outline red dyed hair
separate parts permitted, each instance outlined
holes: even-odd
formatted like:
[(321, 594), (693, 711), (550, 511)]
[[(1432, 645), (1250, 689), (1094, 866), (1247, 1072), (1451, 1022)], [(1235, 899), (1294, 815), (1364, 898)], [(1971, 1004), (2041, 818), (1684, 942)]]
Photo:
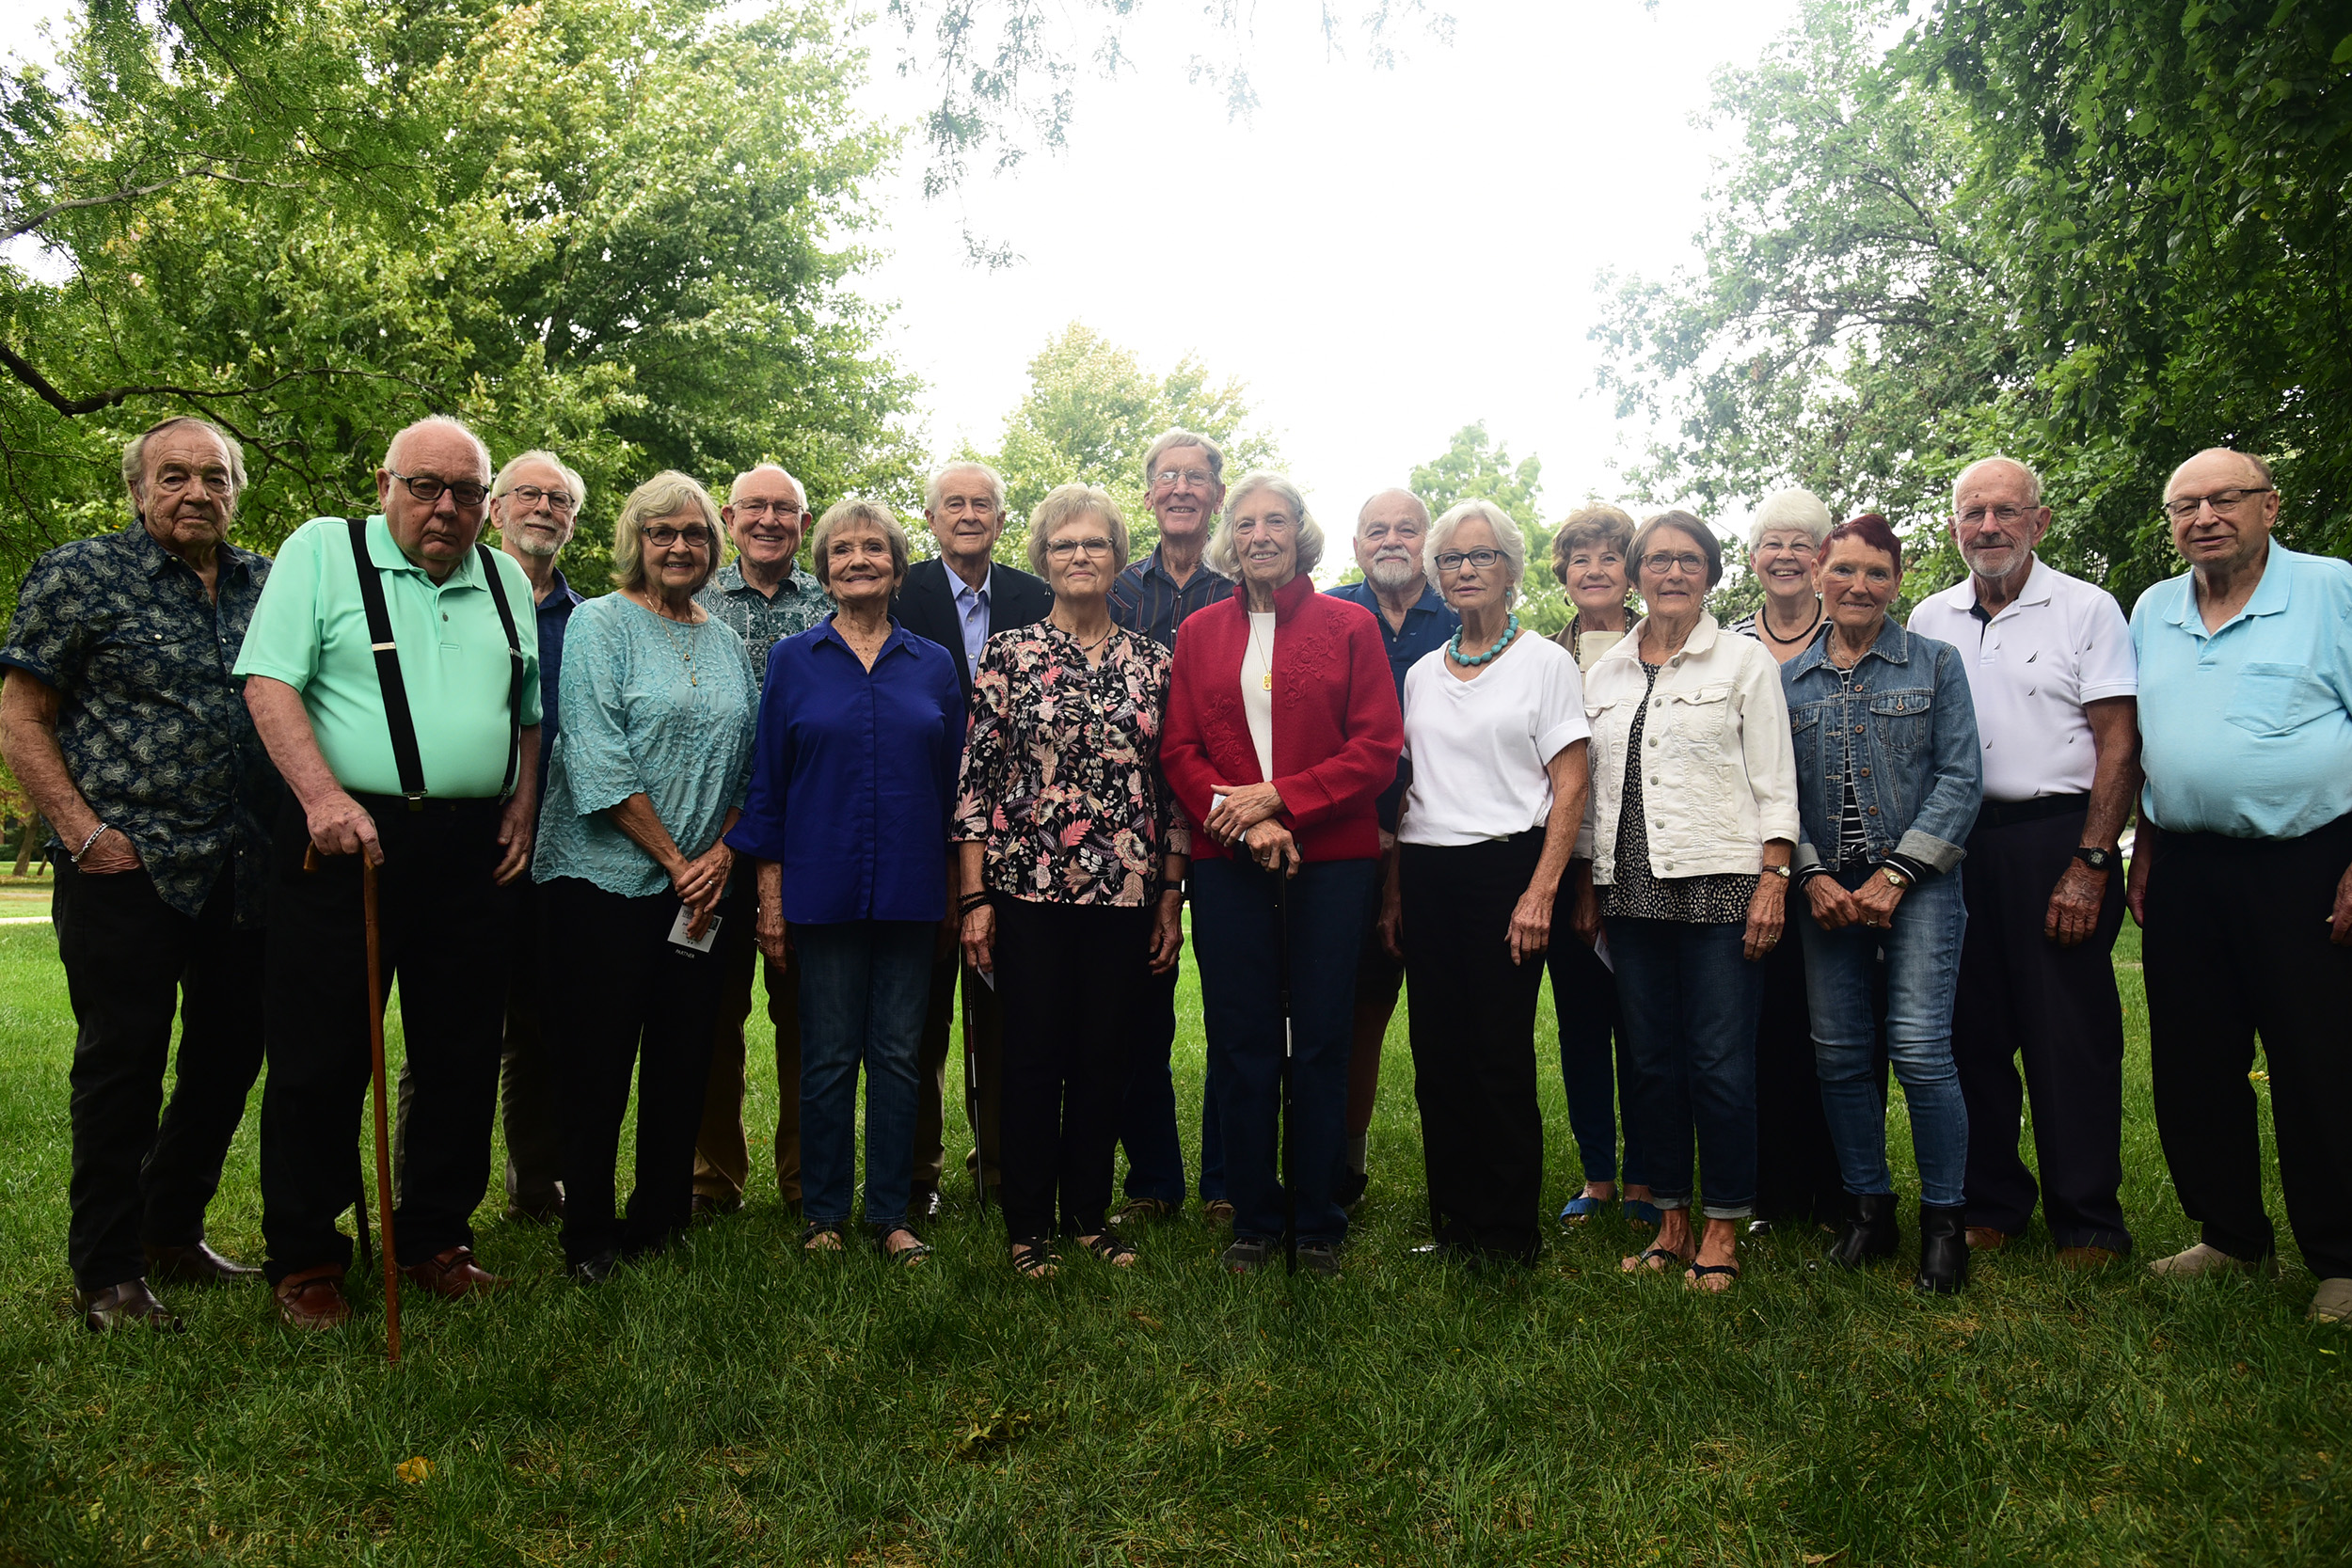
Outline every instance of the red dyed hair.
[(1823, 538), (1818, 551), (1817, 560), (1826, 560), (1836, 543), (1850, 538), (1867, 546), (1883, 551), (1889, 558), (1899, 575), (1903, 568), (1903, 556), (1900, 542), (1887, 519), (1876, 513), (1865, 513), (1852, 517), (1832, 529)]

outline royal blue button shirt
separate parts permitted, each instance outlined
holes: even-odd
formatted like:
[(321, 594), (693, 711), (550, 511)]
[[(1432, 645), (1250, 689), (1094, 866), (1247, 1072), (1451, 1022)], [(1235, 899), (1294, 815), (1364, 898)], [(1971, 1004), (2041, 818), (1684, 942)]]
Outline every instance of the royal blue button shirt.
[(763, 685), (748, 800), (727, 843), (739, 853), (781, 864), (783, 918), (792, 924), (881, 920), (934, 922), (945, 918), (948, 835), (967, 721), (961, 679), (948, 651), (895, 625), (869, 672), (828, 620), (773, 646)]
[(550, 756), (561, 727), (559, 694), (564, 640), (572, 611), (587, 601), (571, 588), (560, 569), (553, 571), (549, 594), (536, 605), (536, 625), (542, 692), (539, 768), (542, 805), (545, 799)]
[[(1359, 604), (1372, 612), (1380, 627), (1401, 704), (1406, 674), (1412, 665), (1427, 654), (1445, 646), (1460, 625), (1460, 619), (1433, 586), (1425, 585), (1419, 599), (1407, 610), (1403, 628), (1392, 628), (1370, 581), (1361, 581), (1327, 590), (1330, 595)], [(1382, 829), (1394, 832), (1402, 802), (1410, 776), (1410, 763), (1400, 755), (1397, 779), (1375, 802)]]

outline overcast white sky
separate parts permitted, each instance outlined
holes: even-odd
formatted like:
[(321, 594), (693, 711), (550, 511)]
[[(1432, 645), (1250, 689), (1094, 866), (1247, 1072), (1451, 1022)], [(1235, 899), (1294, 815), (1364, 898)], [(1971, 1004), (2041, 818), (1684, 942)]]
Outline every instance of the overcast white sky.
[[(865, 281), (870, 296), (896, 302), (892, 349), (927, 385), (927, 438), (942, 453), (964, 438), (993, 449), (1036, 351), (1067, 322), (1080, 319), (1158, 371), (1194, 350), (1216, 373), (1241, 375), (1319, 515), (1345, 524), (1362, 499), (1438, 452), (1458, 426), (1483, 417), (1514, 455), (1543, 457), (1547, 512), (1620, 488), (1610, 460), (1637, 452), (1644, 432), (1620, 426), (1594, 388), (1598, 268), (1660, 275), (1688, 261), (1711, 160), (1726, 143), (1692, 126), (1718, 64), (1746, 62), (1793, 18), (1790, 0), (1456, 0), (1454, 45), (1420, 42), (1394, 71), (1327, 57), (1310, 0), (1260, 0), (1247, 44), (1262, 105), (1248, 122), (1231, 122), (1215, 88), (1186, 82), (1186, 62), (1202, 49), (1200, 0), (1146, 0), (1127, 38), (1136, 67), (1115, 81), (1083, 80), (1067, 154), (1031, 156), (1010, 178), (976, 180), (959, 198), (923, 201), (919, 147), (881, 192), (890, 258)], [(921, 84), (897, 78), (894, 37), (875, 34), (874, 111), (911, 116), (925, 104)], [(19, 0), (0, 11), (0, 53), (40, 52), (35, 24), (72, 10), (59, 0)], [(984, 273), (964, 261), (965, 224), (1025, 256), (1015, 268)]]

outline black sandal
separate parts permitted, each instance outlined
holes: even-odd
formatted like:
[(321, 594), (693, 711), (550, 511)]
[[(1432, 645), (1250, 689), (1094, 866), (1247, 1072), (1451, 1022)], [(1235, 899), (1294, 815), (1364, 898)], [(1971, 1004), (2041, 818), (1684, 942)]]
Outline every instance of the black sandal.
[[(932, 1247), (921, 1241), (910, 1227), (900, 1224), (877, 1236), (877, 1244), (885, 1261), (903, 1267), (913, 1267), (920, 1264), (931, 1255)], [(893, 1248), (890, 1243), (893, 1238), (902, 1234), (912, 1239), (909, 1245)]]
[[(1662, 1275), (1667, 1272), (1664, 1264), (1669, 1263), (1687, 1268), (1692, 1262), (1669, 1247), (1652, 1245), (1640, 1254), (1631, 1268), (1621, 1268), (1622, 1274), (1632, 1275), (1647, 1272)], [(1661, 1260), (1656, 1268), (1651, 1266), (1653, 1259)]]
[(1041, 1280), (1052, 1277), (1057, 1273), (1060, 1261), (1048, 1243), (1041, 1241), (1014, 1242), (1011, 1252), (1012, 1264), (1018, 1274), (1025, 1278)]
[(804, 1227), (800, 1243), (803, 1250), (809, 1253), (837, 1253), (844, 1250), (842, 1227), (838, 1223), (811, 1222)]
[[(1701, 1282), (1705, 1276), (1717, 1275), (1725, 1276), (1735, 1284), (1740, 1276), (1741, 1271), (1740, 1264), (1711, 1265), (1692, 1262), (1685, 1268), (1684, 1282), (1687, 1289), (1705, 1291), (1707, 1288)], [(1723, 1293), (1715, 1291), (1707, 1293)]]
[(1114, 1229), (1106, 1228), (1083, 1243), (1095, 1257), (1116, 1267), (1133, 1267), (1138, 1260), (1138, 1254)]

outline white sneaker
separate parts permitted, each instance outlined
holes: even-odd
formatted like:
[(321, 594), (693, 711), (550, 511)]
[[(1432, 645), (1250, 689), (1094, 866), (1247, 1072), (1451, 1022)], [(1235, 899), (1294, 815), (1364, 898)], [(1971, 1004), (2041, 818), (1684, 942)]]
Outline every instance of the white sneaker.
[(2325, 1323), (2341, 1323), (2352, 1319), (2352, 1278), (2335, 1277), (2321, 1280), (2307, 1314), (2309, 1321)]
[(2187, 1278), (2224, 1273), (2259, 1273), (2276, 1275), (2279, 1267), (2275, 1257), (2265, 1258), (2260, 1264), (2249, 1263), (2201, 1242), (2181, 1252), (2156, 1260), (2149, 1265), (2151, 1272), (2162, 1277)]

